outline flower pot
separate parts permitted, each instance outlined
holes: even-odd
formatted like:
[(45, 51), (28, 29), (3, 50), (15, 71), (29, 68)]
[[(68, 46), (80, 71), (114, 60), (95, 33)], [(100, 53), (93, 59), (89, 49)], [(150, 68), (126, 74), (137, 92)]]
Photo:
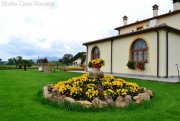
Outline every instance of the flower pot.
[(136, 63), (135, 68), (139, 70), (143, 70), (141, 71), (145, 70), (145, 64), (143, 63)]
[(100, 68), (93, 68), (89, 71), (88, 75), (89, 73), (89, 78), (94, 78), (98, 79), (99, 78), (103, 78), (104, 76), (104, 74), (101, 70), (100, 72)]
[(100, 70), (101, 66), (98, 64), (93, 64), (94, 69), (95, 68), (99, 68)]

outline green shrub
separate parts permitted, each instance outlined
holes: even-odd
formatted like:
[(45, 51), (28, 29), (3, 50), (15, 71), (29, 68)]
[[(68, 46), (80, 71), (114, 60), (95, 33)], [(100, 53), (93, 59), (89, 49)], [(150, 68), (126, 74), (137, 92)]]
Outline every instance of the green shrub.
[(91, 68), (93, 67), (92, 62), (89, 62), (88, 67)]
[(131, 69), (135, 70), (135, 62), (131, 61), (128, 61), (127, 66), (130, 70)]

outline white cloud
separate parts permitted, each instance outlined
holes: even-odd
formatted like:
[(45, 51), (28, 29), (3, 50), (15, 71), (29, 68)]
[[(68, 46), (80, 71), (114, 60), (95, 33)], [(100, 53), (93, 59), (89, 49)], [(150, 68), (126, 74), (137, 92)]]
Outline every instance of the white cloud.
[[(138, 0), (134, 1), (116, 0), (0, 0), (0, 17), (1, 15), (0, 24), (0, 58), (7, 59), (19, 55), (29, 58), (41, 56), (48, 56), (50, 55), (60, 57), (66, 53), (70, 53), (74, 54), (80, 51), (85, 51), (86, 49), (82, 45), (82, 43), (88, 41), (110, 36), (116, 35), (118, 33), (112, 29), (122, 25), (122, 17), (126, 14), (129, 18), (129, 23), (134, 22), (138, 20), (144, 19), (152, 16), (152, 5), (157, 4), (160, 6), (159, 11), (160, 14), (168, 12), (172, 7), (172, 0)], [(33, 5), (33, 1), (42, 2), (54, 2), (54, 4), (49, 6), (48, 5), (40, 6)], [(20, 6), (19, 2), (27, 2), (32, 3), (32, 5), (25, 4)], [(12, 5), (13, 2), (17, 3), (17, 5)], [(5, 6), (5, 2), (7, 2)]]

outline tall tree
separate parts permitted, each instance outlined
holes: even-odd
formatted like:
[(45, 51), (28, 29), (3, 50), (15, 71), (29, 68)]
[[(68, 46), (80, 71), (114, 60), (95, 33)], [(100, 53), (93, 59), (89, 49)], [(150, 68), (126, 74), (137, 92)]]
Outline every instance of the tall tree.
[(85, 52), (79, 52), (73, 57), (73, 61), (77, 59), (81, 58), (87, 53)]
[(3, 64), (3, 62), (1, 62), (2, 60), (0, 57), (0, 64)]
[(21, 64), (24, 68), (24, 71), (26, 71), (27, 66), (30, 67), (32, 66), (32, 60), (22, 60)]
[(61, 57), (58, 61), (58, 62), (63, 63), (63, 59)]
[(21, 56), (16, 56), (18, 57), (14, 58), (13, 59), (15, 63), (17, 68), (19, 65), (19, 69), (22, 69), (22, 62), (23, 60)]
[(11, 57), (9, 60), (8, 58), (8, 62), (7, 65), (15, 65), (15, 63), (13, 59)]
[(85, 62), (86, 60), (86, 53), (84, 53), (81, 58), (81, 65), (82, 67)]
[(16, 65), (16, 69), (18, 67), (20, 69), (22, 69), (23, 66), (25, 71), (27, 66), (29, 67), (33, 65), (34, 64), (33, 60), (30, 59), (30, 60), (23, 59), (21, 56), (19, 56), (12, 58), (8, 59), (8, 64), (11, 65)]
[(73, 60), (73, 55), (71, 54), (65, 54), (62, 59), (59, 59), (59, 62), (63, 61), (62, 62), (63, 64), (68, 65), (72, 64)]

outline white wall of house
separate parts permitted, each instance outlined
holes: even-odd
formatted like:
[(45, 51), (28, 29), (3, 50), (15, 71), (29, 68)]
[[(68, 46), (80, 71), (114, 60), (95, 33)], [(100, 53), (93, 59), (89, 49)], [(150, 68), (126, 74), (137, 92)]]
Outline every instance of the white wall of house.
[(138, 26), (139, 27), (143, 27), (143, 29), (149, 28), (150, 27), (154, 27), (150, 25), (152, 22), (152, 21), (156, 21), (155, 23), (153, 22), (154, 24), (154, 26), (163, 24), (165, 23), (169, 26), (171, 26), (175, 28), (180, 29), (180, 23), (179, 25), (180, 17), (180, 13), (176, 13), (178, 14), (173, 14), (168, 16), (167, 18), (167, 16), (152, 20), (139, 23), (134, 25), (128, 26), (124, 28), (120, 29), (120, 35), (132, 32), (133, 31), (137, 31)]
[[(126, 37), (115, 39), (112, 44), (113, 48), (112, 49), (113, 56), (112, 54), (112, 73), (131, 74), (142, 75), (157, 76), (157, 33), (154, 31), (151, 32), (143, 33), (137, 35), (133, 35)], [(145, 64), (145, 70), (143, 71), (137, 70), (133, 70), (129, 69), (126, 65), (130, 58), (130, 48), (133, 42), (139, 38), (141, 38), (145, 40), (148, 47), (148, 63)], [(178, 64), (180, 69), (180, 55), (179, 57), (180, 50), (180, 46), (179, 48), (180, 42), (180, 35), (175, 34), (170, 32), (169, 35), (169, 68), (168, 73), (169, 71), (169, 76), (177, 76), (177, 69), (176, 64)], [(111, 42), (109, 39), (109, 41), (97, 43), (89, 45), (88, 46), (88, 63), (91, 59), (91, 53), (92, 49), (94, 46), (98, 46), (100, 50), (100, 57), (104, 59), (106, 63), (104, 68), (103, 66), (101, 70), (105, 72), (111, 72)], [(164, 30), (159, 30), (159, 76), (161, 77), (165, 77), (166, 75), (166, 31)]]
[[(133, 35), (126, 37), (115, 39), (112, 44), (112, 54), (113, 52), (112, 59), (112, 73), (131, 74), (142, 75), (157, 76), (157, 33), (154, 31), (151, 32), (145, 33), (143, 34)], [(148, 63), (145, 64), (145, 70), (143, 71), (137, 70), (133, 70), (129, 69), (126, 65), (130, 58), (130, 48), (133, 42), (139, 38), (141, 38), (145, 40), (148, 47)], [(168, 73), (169, 71), (169, 76), (177, 76), (177, 69), (176, 64), (178, 64), (180, 69), (180, 57), (179, 55), (180, 51), (180, 46), (179, 48), (180, 42), (180, 36), (176, 34), (170, 32), (169, 35), (169, 68)], [(88, 63), (91, 59), (91, 53), (92, 49), (94, 46), (98, 46), (100, 50), (100, 57), (104, 59), (106, 63), (105, 67), (102, 67), (101, 71), (107, 72), (111, 72), (111, 42), (110, 40), (108, 41), (89, 45), (88, 48)], [(161, 77), (165, 77), (166, 75), (166, 47), (166, 31), (164, 30), (160, 30), (159, 33), (159, 76)]]
[(139, 27), (148, 28), (149, 26), (149, 21), (145, 22), (144, 22), (130, 26), (120, 29), (120, 35), (132, 32), (133, 31), (137, 31), (138, 26)]
[[(148, 32), (150, 33), (136, 35), (123, 38), (117, 39), (113, 41), (113, 47), (112, 52), (113, 50), (112, 61), (112, 72), (115, 73), (130, 74), (145, 75), (149, 75), (156, 76), (157, 74), (157, 33), (155, 32)], [(144, 71), (134, 70), (129, 69), (126, 65), (129, 60), (130, 56), (129, 58), (131, 44), (138, 38), (141, 38), (145, 40), (147, 44), (148, 48), (148, 63), (146, 63), (145, 68), (146, 68)], [(106, 63), (105, 62), (105, 66), (100, 69), (105, 72), (110, 72), (111, 70), (111, 47), (111, 41), (106, 41), (108, 42), (103, 42), (89, 45), (88, 48), (88, 63), (91, 59), (91, 53), (92, 49), (94, 46), (98, 46), (100, 50), (100, 57), (104, 59)]]
[[(157, 74), (157, 48), (156, 50), (157, 42), (157, 34), (154, 32), (148, 32), (150, 33), (135, 35), (137, 36), (130, 36), (125, 38), (117, 39), (119, 40), (114, 40), (113, 45), (113, 65), (113, 72), (116, 73), (130, 74), (145, 75), (151, 75), (156, 76)], [(141, 38), (145, 40), (147, 44), (148, 48), (148, 63), (145, 64), (145, 68), (146, 68), (144, 71), (134, 70), (129, 69), (126, 65), (130, 57), (129, 58), (131, 44), (138, 38)]]
[(163, 17), (158, 19), (158, 23), (159, 25), (165, 23), (170, 26), (175, 28), (180, 29), (180, 23), (179, 25), (180, 17), (180, 13), (176, 14), (166, 17)]
[(104, 66), (100, 69), (105, 72), (110, 72), (110, 66), (111, 60), (110, 62), (111, 52), (111, 42), (109, 41), (105, 42), (99, 43), (89, 45), (88, 48), (88, 64), (91, 59), (91, 52), (94, 46), (97, 46), (100, 50), (100, 57), (105, 60), (105, 65), (107, 66)]
[[(177, 63), (180, 67), (180, 55), (179, 57), (180, 49), (180, 35), (172, 33), (173, 32), (169, 32), (169, 38), (168, 36), (169, 40), (168, 45), (169, 46), (168, 51), (169, 55), (168, 60), (169, 58), (168, 75), (170, 76), (174, 76), (176, 75), (177, 77), (177, 69), (176, 65)], [(166, 35), (167, 31), (161, 30), (160, 33), (160, 57), (159, 64), (160, 62), (159, 71), (159, 76), (163, 76), (162, 77), (166, 76), (166, 67), (167, 65), (166, 60), (167, 56), (166, 49), (167, 51), (166, 43), (167, 45), (166, 40)]]
[(81, 59), (80, 58), (76, 59), (74, 62), (73, 60), (73, 65), (76, 66), (80, 66), (81, 64)]
[(159, 76), (163, 77), (166, 76), (166, 31), (162, 30), (160, 31), (159, 32), (159, 39), (160, 37), (159, 44)]
[(177, 76), (178, 73), (177, 70), (176, 64), (178, 64), (180, 70), (180, 35), (175, 34), (170, 32), (169, 35), (169, 76)]

